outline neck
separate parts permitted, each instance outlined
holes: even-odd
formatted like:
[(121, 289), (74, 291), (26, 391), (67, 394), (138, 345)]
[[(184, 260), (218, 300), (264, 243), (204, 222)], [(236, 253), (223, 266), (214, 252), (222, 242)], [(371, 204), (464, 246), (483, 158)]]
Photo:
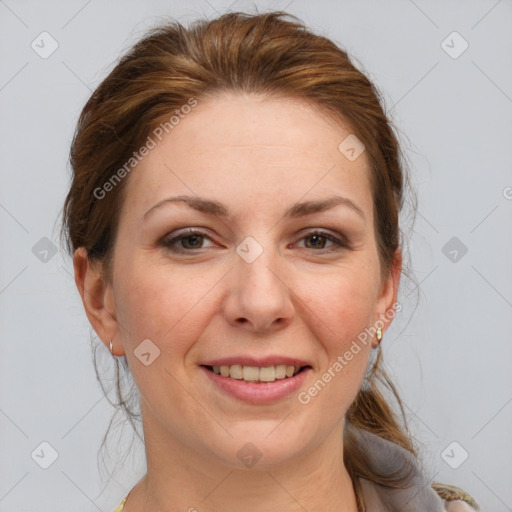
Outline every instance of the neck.
[(152, 418), (150, 426), (144, 419), (144, 431), (151, 434), (145, 438), (147, 465), (147, 473), (132, 490), (125, 505), (124, 512), (174, 512), (178, 511), (201, 512), (238, 512), (242, 504), (244, 512), (268, 512), (278, 510), (290, 512), (309, 510), (321, 510), (325, 512), (357, 512), (356, 499), (351, 479), (343, 463), (343, 424), (334, 429), (323, 443), (281, 464), (263, 466), (259, 464), (242, 469), (226, 464), (217, 457), (206, 455), (180, 442)]

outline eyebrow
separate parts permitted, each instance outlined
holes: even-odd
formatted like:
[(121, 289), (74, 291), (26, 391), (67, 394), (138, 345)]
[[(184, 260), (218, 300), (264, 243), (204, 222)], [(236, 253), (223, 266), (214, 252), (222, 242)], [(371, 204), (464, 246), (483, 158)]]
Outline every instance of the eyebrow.
[[(297, 203), (288, 208), (284, 215), (285, 218), (298, 218), (325, 211), (339, 205), (343, 205), (349, 207), (361, 216), (365, 221), (365, 215), (362, 209), (351, 200), (342, 196), (336, 195), (320, 200), (314, 200)], [(181, 195), (164, 199), (153, 206), (144, 214), (143, 218), (146, 219), (151, 212), (164, 205), (171, 203), (183, 203), (192, 208), (202, 213), (209, 215), (227, 218), (231, 215), (227, 207), (218, 201), (197, 197)]]

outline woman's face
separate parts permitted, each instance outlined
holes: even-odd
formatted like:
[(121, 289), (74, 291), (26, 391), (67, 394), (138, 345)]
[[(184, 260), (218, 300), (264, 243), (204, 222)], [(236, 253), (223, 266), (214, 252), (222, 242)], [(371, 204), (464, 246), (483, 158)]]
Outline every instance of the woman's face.
[[(309, 104), (290, 99), (272, 99), (226, 92), (199, 103), (136, 167), (129, 178), (114, 252), (112, 285), (107, 302), (117, 323), (110, 333), (120, 354), (122, 343), (140, 393), (147, 438), (148, 428), (201, 455), (241, 467), (244, 454), (262, 456), (257, 464), (278, 463), (300, 455), (320, 444), (337, 427), (341, 428), (344, 414), (359, 390), (371, 348), (371, 337), (365, 345), (357, 337), (374, 324), (395, 301), (397, 273), (382, 281), (375, 236), (368, 160), (364, 152), (353, 161), (337, 148), (351, 132), (350, 127), (334, 123)], [(245, 369), (247, 378), (271, 379), (282, 375), (280, 366), (294, 363), (310, 367), (289, 381), (281, 378), (269, 383), (244, 381), (214, 373), (203, 365), (270, 367), (260, 373), (257, 368)], [(307, 207), (308, 202), (321, 202), (343, 197), (326, 208)], [(205, 201), (218, 203), (217, 210), (204, 207)], [(189, 198), (189, 202), (171, 200), (179, 196)], [(228, 371), (237, 378), (236, 366)]]

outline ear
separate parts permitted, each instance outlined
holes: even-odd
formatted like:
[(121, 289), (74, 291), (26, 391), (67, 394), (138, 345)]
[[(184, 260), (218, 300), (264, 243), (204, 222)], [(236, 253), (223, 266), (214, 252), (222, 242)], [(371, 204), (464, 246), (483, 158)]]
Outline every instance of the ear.
[[(102, 273), (101, 263), (89, 260), (87, 252), (84, 247), (80, 247), (74, 252), (73, 259), (75, 282), (79, 292), (89, 321), (99, 337), (107, 347), (109, 347), (111, 339), (115, 348), (114, 339), (118, 330), (118, 324), (116, 318), (115, 304), (113, 290), (111, 284), (107, 282)], [(124, 355), (116, 353), (116, 349), (113, 348), (114, 355)]]
[[(374, 324), (378, 327), (382, 326), (383, 333), (389, 327), (395, 315), (396, 304), (399, 284), (402, 268), (402, 253), (400, 249), (397, 249), (394, 254), (392, 264), (387, 275), (382, 282), (377, 300)], [(376, 347), (378, 342), (374, 338), (372, 346)]]

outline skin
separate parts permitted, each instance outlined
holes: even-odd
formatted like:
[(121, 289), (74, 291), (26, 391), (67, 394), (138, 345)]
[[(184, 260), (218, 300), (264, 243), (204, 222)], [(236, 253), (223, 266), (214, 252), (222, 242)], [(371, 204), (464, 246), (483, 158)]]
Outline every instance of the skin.
[(475, 509), (463, 501), (451, 501), (453, 502), (448, 502), (446, 505), (446, 512), (473, 512)]
[(449, 512), (474, 512), (474, 510), (476, 510), (466, 503), (462, 501), (454, 501), (450, 502), (447, 502), (446, 507), (446, 511)]
[[(288, 355), (306, 360), (313, 367), (300, 391), (306, 390), (347, 350), (360, 332), (376, 323), (395, 304), (402, 259), (397, 251), (393, 268), (382, 277), (375, 235), (368, 160), (365, 153), (351, 162), (337, 149), (341, 141), (351, 133), (350, 125), (332, 121), (315, 106), (293, 99), (224, 92), (200, 102), (138, 165), (130, 176), (114, 251), (112, 282), (102, 277), (101, 267), (88, 261), (83, 247), (74, 252), (75, 279), (88, 317), (99, 338), (108, 346), (112, 338), (115, 356), (126, 355), (141, 396), (148, 472), (130, 493), (124, 512), (159, 511), (238, 511), (243, 503), (245, 511), (357, 511), (353, 486), (343, 463), (343, 416), (359, 390), (375, 338), (367, 344), (308, 405), (300, 404), (295, 393), (273, 405), (249, 404), (220, 392), (198, 366), (202, 361), (235, 355)], [(226, 219), (201, 213), (175, 202), (155, 209), (143, 220), (144, 213), (162, 199), (183, 194), (221, 201), (234, 216)], [(324, 199), (336, 193), (349, 199), (361, 209), (365, 218), (344, 204), (300, 219), (283, 218), (285, 210), (299, 201)], [(179, 254), (158, 242), (186, 227), (202, 228), (206, 238), (178, 240)], [(249, 235), (263, 247), (263, 253), (252, 263), (245, 262), (235, 249)], [(133, 353), (144, 339), (149, 339), (160, 349), (160, 356), (146, 367)], [(237, 457), (237, 452), (249, 441), (263, 454), (258, 462), (248, 469)], [(351, 248), (340, 247), (326, 239), (305, 236), (309, 227), (348, 237)]]

